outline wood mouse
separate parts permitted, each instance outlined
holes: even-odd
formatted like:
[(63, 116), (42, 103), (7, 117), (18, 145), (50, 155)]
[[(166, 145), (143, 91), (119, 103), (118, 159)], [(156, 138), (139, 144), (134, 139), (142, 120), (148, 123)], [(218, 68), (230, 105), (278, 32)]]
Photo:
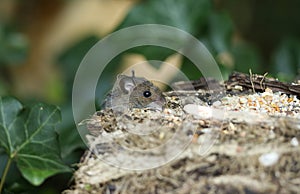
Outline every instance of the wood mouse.
[(162, 111), (166, 101), (160, 89), (153, 84), (153, 83), (146, 79), (141, 77), (135, 77), (134, 71), (132, 71), (132, 76), (123, 75), (121, 74), (117, 76), (117, 79), (112, 90), (108, 95), (104, 103), (105, 109), (113, 109), (114, 111), (121, 112), (127, 111), (128, 109), (135, 108), (145, 108)]

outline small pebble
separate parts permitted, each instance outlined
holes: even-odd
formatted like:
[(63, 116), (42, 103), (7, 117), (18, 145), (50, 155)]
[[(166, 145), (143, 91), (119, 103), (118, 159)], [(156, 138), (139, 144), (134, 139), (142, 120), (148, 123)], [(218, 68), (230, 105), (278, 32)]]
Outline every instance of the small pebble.
[(240, 103), (244, 104), (248, 102), (248, 100), (244, 97), (242, 97), (239, 99)]
[(276, 135), (273, 130), (270, 130), (269, 133), (269, 137), (270, 139), (274, 139), (276, 136)]
[(291, 95), (289, 96), (285, 94), (278, 92), (274, 93), (271, 89), (267, 88), (264, 93), (256, 93), (248, 95), (240, 96), (225, 97), (220, 100), (221, 104), (218, 104), (218, 108), (222, 108), (226, 110), (238, 111), (258, 112), (276, 116), (281, 116), (300, 117), (300, 100), (295, 96)]
[(212, 117), (212, 109), (208, 107), (202, 106), (195, 104), (188, 104), (186, 105), (185, 105), (183, 109), (184, 109), (184, 111), (197, 117), (205, 118), (209, 118)]
[(243, 91), (243, 87), (239, 85), (235, 85), (234, 88), (236, 90)]
[(293, 137), (290, 142), (292, 146), (293, 146), (297, 147), (299, 144), (299, 143), (296, 137)]
[(271, 153), (267, 153), (260, 156), (259, 159), (260, 164), (261, 164), (266, 167), (268, 166), (272, 166), (272, 165), (276, 164), (279, 158), (279, 154), (275, 152), (269, 152)]
[(217, 107), (223, 104), (222, 103), (222, 102), (218, 100), (219, 101), (215, 101), (213, 104), (213, 107)]

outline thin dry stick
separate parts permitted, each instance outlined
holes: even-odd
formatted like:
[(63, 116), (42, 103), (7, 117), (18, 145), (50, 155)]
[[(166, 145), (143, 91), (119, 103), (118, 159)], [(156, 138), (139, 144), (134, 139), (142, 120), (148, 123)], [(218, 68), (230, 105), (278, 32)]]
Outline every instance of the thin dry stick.
[[(260, 86), (263, 91), (265, 90), (265, 85), (263, 82), (265, 78), (268, 74), (268, 72), (266, 72), (263, 76), (262, 80), (260, 82)], [(262, 85), (264, 84), (264, 86)]]
[(252, 81), (253, 77), (252, 70), (250, 69), (249, 68), (250, 80), (253, 91), (254, 93), (255, 91), (254, 84), (253, 83), (253, 79)]
[(173, 178), (166, 177), (161, 174), (159, 170), (157, 170), (156, 173), (156, 177), (161, 180), (167, 182), (171, 184), (175, 187), (178, 187), (179, 185), (178, 181), (175, 179), (171, 179)]
[(121, 188), (120, 186), (120, 190), (119, 193), (122, 194), (126, 194), (127, 190), (128, 192), (128, 187), (130, 180), (126, 179), (123, 179), (125, 180), (121, 182), (123, 182)]

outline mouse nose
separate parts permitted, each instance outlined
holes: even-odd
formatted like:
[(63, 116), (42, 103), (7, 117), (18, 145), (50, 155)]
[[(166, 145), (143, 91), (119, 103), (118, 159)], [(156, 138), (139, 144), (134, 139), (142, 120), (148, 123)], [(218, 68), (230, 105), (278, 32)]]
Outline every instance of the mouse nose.
[(163, 111), (164, 107), (164, 104), (166, 104), (162, 101), (156, 101), (149, 103), (147, 106), (147, 108), (155, 110)]

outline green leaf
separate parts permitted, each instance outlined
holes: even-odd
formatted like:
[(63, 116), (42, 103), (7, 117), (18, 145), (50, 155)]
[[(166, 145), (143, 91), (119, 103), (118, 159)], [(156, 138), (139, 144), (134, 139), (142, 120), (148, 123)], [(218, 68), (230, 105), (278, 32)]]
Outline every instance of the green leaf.
[(0, 77), (0, 96), (2, 96), (8, 93), (8, 85), (4, 82), (3, 81)]
[[(78, 153), (75, 152), (75, 150), (86, 149), (86, 146), (82, 140), (76, 128), (72, 112), (72, 104), (70, 100), (69, 100), (72, 96), (72, 88), (75, 75), (79, 65), (82, 60), (84, 56), (89, 50), (92, 46), (96, 44), (99, 38), (95, 36), (88, 36), (77, 42), (71, 47), (67, 49), (61, 54), (57, 60), (57, 64), (59, 64), (63, 74), (64, 78), (64, 84), (63, 88), (65, 88), (64, 93), (66, 102), (60, 106), (61, 108), (62, 122), (58, 126), (59, 139), (61, 150), (61, 157), (65, 163), (71, 164), (79, 161)], [(110, 85), (113, 81), (116, 76), (116, 72), (121, 64), (121, 57), (116, 57), (111, 61), (102, 74), (99, 78), (99, 82), (101, 82), (97, 88), (96, 93), (97, 99), (97, 103), (101, 103), (107, 92), (111, 86)]]
[[(184, 2), (180, 0), (152, 0), (150, 1), (143, 1), (136, 4), (130, 11), (122, 23), (118, 26), (116, 30), (135, 25), (144, 24), (161, 24), (175, 27), (190, 33), (195, 36), (198, 36), (200, 32), (205, 30), (205, 26), (207, 23), (207, 19), (211, 10), (211, 1), (207, 0), (185, 0)], [(144, 55), (148, 59), (153, 60), (165, 60), (169, 56), (175, 52), (165, 48), (150, 46), (144, 46), (131, 49), (127, 51)], [(175, 36), (173, 41), (177, 41)], [(171, 33), (169, 37), (172, 37)]]
[(289, 37), (284, 39), (275, 50), (272, 57), (272, 61), (274, 66), (274, 72), (280, 73), (284, 75), (292, 77), (296, 75), (300, 65), (299, 66), (300, 56), (300, 41), (296, 38)]
[(62, 116), (62, 121), (59, 125), (59, 129), (57, 131), (59, 134), (59, 139), (61, 150), (61, 156), (64, 161), (68, 163), (71, 163), (78, 162), (78, 158), (74, 158), (72, 155), (76, 149), (86, 149), (85, 145), (81, 138), (74, 122), (74, 119), (72, 113), (72, 106), (69, 104), (64, 105), (66, 106), (62, 106), (62, 112), (61, 110)]
[(65, 91), (67, 96), (66, 100), (69, 100), (69, 98), (72, 94), (72, 88), (75, 75), (79, 65), (82, 60), (91, 47), (97, 43), (99, 39), (100, 38), (98, 38), (94, 36), (89, 36), (77, 42), (71, 47), (62, 52), (58, 58), (56, 63), (60, 65), (59, 68), (61, 69), (64, 76), (64, 86), (62, 86), (67, 91)]
[(196, 0), (198, 1), (190, 0), (183, 1), (179, 0), (152, 0), (150, 1), (144, 1), (137, 3), (135, 7), (133, 7), (127, 16), (120, 25), (117, 29), (120, 29), (134, 25), (143, 24), (161, 24), (173, 26), (186, 31), (193, 34), (199, 31), (199, 30), (206, 22), (208, 15), (211, 10), (211, 2), (208, 0)]
[(233, 24), (231, 19), (227, 14), (223, 13), (212, 13), (210, 17), (209, 30), (209, 35), (211, 43), (216, 51), (218, 53), (223, 52), (228, 50), (233, 30)]
[(13, 98), (8, 97), (0, 98), (0, 137), (1, 145), (9, 156), (10, 159), (14, 159), (24, 178), (34, 185), (39, 185), (48, 177), (61, 172), (66, 172), (70, 171), (70, 168), (64, 165), (60, 157), (60, 151), (55, 128), (56, 124), (60, 121), (61, 116), (58, 107), (41, 103), (34, 104), (32, 107), (23, 107), (20, 102)]
[(0, 66), (2, 65), (6, 66), (7, 65), (19, 65), (24, 62), (24, 61), (28, 56), (28, 49), (29, 45), (27, 37), (23, 34), (15, 31), (14, 30), (9, 28), (9, 26), (1, 24), (0, 25)]
[(21, 103), (16, 100), (12, 98), (0, 98), (0, 141), (1, 139), (0, 144), (6, 151), (9, 155), (14, 152), (14, 146), (12, 141), (12, 137), (16, 137), (15, 141), (18, 137), (19, 137), (17, 132), (16, 132), (15, 128), (10, 127), (16, 120), (18, 113), (22, 110), (22, 106)]
[(235, 65), (235, 70), (238, 71), (246, 73), (250, 72), (249, 71), (249, 69), (251, 69), (253, 73), (264, 73), (266, 72), (262, 69), (262, 65), (260, 53), (258, 51), (255, 47), (245, 42), (238, 42), (232, 46), (231, 52), (233, 53), (236, 66)]

